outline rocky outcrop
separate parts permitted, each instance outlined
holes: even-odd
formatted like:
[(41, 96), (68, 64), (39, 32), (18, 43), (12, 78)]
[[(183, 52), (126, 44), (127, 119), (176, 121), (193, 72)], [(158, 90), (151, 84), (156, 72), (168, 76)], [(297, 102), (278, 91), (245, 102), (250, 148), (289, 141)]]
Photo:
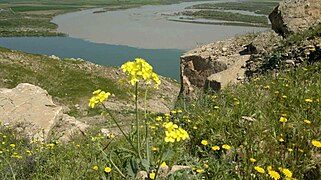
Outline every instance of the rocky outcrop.
[(55, 137), (62, 141), (68, 141), (71, 135), (75, 133), (82, 132), (89, 126), (78, 121), (73, 117), (71, 117), (63, 113), (63, 108), (54, 104), (50, 95), (48, 95), (47, 91), (37, 86), (31, 84), (23, 83), (12, 89), (0, 89), (0, 119), (3, 124), (7, 126), (14, 127), (17, 131), (21, 131), (22, 133), (27, 135), (29, 139), (45, 140), (49, 137)]
[[(247, 35), (206, 45), (188, 52), (181, 57), (181, 86), (180, 95), (192, 98), (198, 90), (212, 90), (217, 91), (229, 84), (238, 82), (258, 75), (270, 70), (276, 70), (282, 66), (287, 66), (296, 67), (305, 60), (312, 61), (317, 61), (321, 58), (320, 51), (320, 33), (315, 33), (311, 39), (296, 37), (298, 39), (287, 40), (287, 35), (299, 32), (321, 23), (321, 0), (284, 0), (277, 6), (269, 16), (272, 24), (272, 28), (276, 33), (270, 31), (264, 32), (254, 35)], [(280, 42), (283, 38), (283, 43)]]
[(217, 91), (231, 83), (236, 83), (240, 81), (244, 78), (245, 66), (246, 62), (250, 59), (251, 54), (268, 51), (267, 50), (273, 47), (278, 40), (277, 35), (270, 31), (260, 34), (250, 34), (241, 36), (223, 41), (221, 41), (203, 46), (199, 48), (192, 50), (181, 56), (181, 62), (180, 66), (181, 70), (181, 86), (180, 95), (186, 97), (193, 97), (199, 89), (206, 90)]
[(272, 29), (277, 33), (283, 36), (287, 36), (289, 34), (294, 33), (306, 29), (311, 26), (321, 23), (321, 0), (284, 0), (277, 6), (269, 16), (272, 25)]

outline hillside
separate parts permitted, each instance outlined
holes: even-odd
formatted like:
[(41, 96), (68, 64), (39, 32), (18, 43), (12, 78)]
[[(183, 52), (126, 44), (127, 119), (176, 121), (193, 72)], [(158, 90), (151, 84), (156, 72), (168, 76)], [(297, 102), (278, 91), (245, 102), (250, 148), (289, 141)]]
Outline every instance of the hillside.
[[(297, 12), (289, 9), (282, 14), (284, 22), (271, 27), (281, 35), (271, 32), (266, 32), (241, 36), (203, 46), (189, 52), (182, 57), (181, 98), (176, 100), (179, 89), (178, 84), (166, 78), (160, 77), (161, 84), (158, 89), (147, 88), (142, 83), (158, 82), (157, 75), (153, 74), (153, 69), (146, 61), (139, 59), (126, 64), (120, 68), (99, 66), (80, 59), (61, 59), (0, 48), (0, 87), (12, 89), (22, 82), (34, 84), (48, 91), (44, 96), (52, 96), (55, 103), (62, 105), (69, 114), (90, 125), (86, 130), (72, 136), (68, 142), (62, 142), (54, 136), (42, 140), (28, 137), (23, 133), (23, 126), (3, 122), (0, 127), (0, 178), (5, 179), (145, 179), (151, 180), (174, 179), (275, 179), (321, 179), (321, 173), (321, 74), (321, 25), (317, 16), (313, 17), (307, 13), (312, 20), (298, 24), (288, 17)], [(316, 8), (311, 6), (284, 3), (274, 10), (292, 5), (299, 9)], [(238, 78), (236, 83), (223, 82), (214, 74), (233, 79)], [(5, 110), (6, 102), (10, 105), (15, 103), (0, 98), (0, 110)], [(242, 69), (242, 79), (238, 71), (234, 71), (235, 66)], [(320, 6), (319, 0), (307, 0)], [(39, 133), (44, 133), (44, 128), (38, 128)], [(10, 89), (0, 89), (0, 92), (8, 92)], [(21, 117), (27, 122), (31, 117)], [(38, 117), (46, 117), (40, 111)], [(51, 103), (44, 106), (55, 106)], [(17, 104), (22, 107), (26, 104)]]
[[(190, 178), (195, 179), (203, 178), (210, 179), (214, 176), (218, 179), (239, 179), (248, 177), (265, 178), (270, 175), (258, 172), (262, 168), (266, 173), (266, 167), (271, 165), (273, 169), (284, 177), (279, 167), (289, 170), (296, 179), (314, 179), (319, 176), (319, 143), (321, 134), (319, 117), (320, 117), (321, 80), (320, 76), (321, 64), (317, 62), (312, 64), (304, 64), (299, 67), (280, 71), (278, 76), (273, 76), (269, 73), (262, 77), (256, 78), (247, 83), (228, 87), (219, 93), (201, 96), (196, 100), (182, 106), (170, 115), (166, 115), (160, 120), (150, 120), (150, 129), (153, 141), (151, 145), (161, 149), (162, 140), (163, 122), (172, 121), (184, 128), (189, 134), (190, 138), (188, 142), (177, 142), (177, 146), (169, 146), (168, 157), (163, 159), (169, 167), (176, 165), (188, 165), (191, 169), (177, 172), (171, 175), (172, 179)], [(113, 141), (103, 138), (95, 131), (85, 137), (77, 137), (70, 143), (64, 145), (50, 141), (43, 144), (39, 142), (30, 142), (11, 135), (11, 130), (1, 127), (2, 138), (1, 152), (14, 169), (10, 171), (5, 163), (1, 163), (1, 177), (12, 177), (13, 173), (17, 178), (43, 179), (47, 177), (68, 179), (84, 177), (92, 179), (99, 179), (103, 177), (111, 179), (117, 179), (121, 177), (115, 167), (119, 168), (124, 173), (128, 171), (127, 166), (131, 162), (126, 160), (126, 153), (121, 156), (112, 153), (129, 147), (121, 137)], [(3, 74), (13, 68), (8, 68), (9, 64), (3, 62), (4, 55), (44, 58), (43, 56), (36, 56), (8, 50), (2, 50), (1, 67)], [(6, 73), (6, 78), (2, 79), (2, 86), (13, 86), (22, 78), (16, 71), (15, 75), (11, 70), (10, 76)], [(62, 62), (49, 59), (45, 60), (70, 67), (86, 64), (72, 61)], [(29, 74), (28, 78), (36, 82), (35, 77), (30, 71), (24, 70), (19, 72)], [(65, 96), (57, 94), (62, 101), (71, 100)], [(50, 85), (47, 90), (54, 93), (58, 91)], [(108, 155), (102, 153), (99, 147), (108, 149)], [(103, 171), (105, 167), (111, 167), (112, 171), (107, 173)], [(73, 97), (87, 97), (77, 90), (78, 95)], [(24, 62), (20, 59), (21, 66), (30, 61), (25, 58)], [(107, 84), (104, 82), (96, 82), (93, 86)], [(18, 160), (15, 156), (10, 157), (15, 152), (19, 154)], [(97, 79), (97, 75), (92, 74), (90, 79)], [(78, 88), (85, 87), (87, 84), (79, 84)], [(38, 66), (34, 66), (33, 71), (39, 71)], [(38, 84), (43, 86), (47, 83), (39, 81)], [(117, 96), (123, 93), (119, 88)], [(152, 156), (157, 156), (157, 149)], [(89, 91), (96, 88), (88, 88)], [(99, 139), (93, 141), (93, 137)], [(14, 148), (9, 144), (14, 144)], [(27, 152), (24, 147), (28, 147)]]
[[(95, 112), (88, 109), (88, 100), (93, 90), (101, 88), (107, 91), (113, 92), (114, 96), (113, 101), (115, 104), (112, 109), (116, 111), (127, 109), (133, 106), (128, 103), (130, 91), (132, 90), (127, 84), (123, 82), (126, 78), (123, 74), (120, 69), (98, 65), (80, 59), (60, 59), (56, 57), (50, 57), (42, 55), (37, 55), (6, 49), (0, 47), (0, 66), (1, 70), (0, 75), (1, 78), (0, 83), (0, 88), (13, 88), (20, 83), (28, 83), (36, 85), (48, 91), (56, 103), (64, 106), (68, 114), (79, 117), (99, 115), (99, 111)], [(150, 93), (154, 96), (148, 95), (149, 102), (148, 106), (150, 110), (157, 112), (169, 112), (169, 108), (173, 107), (174, 102), (176, 98), (176, 92), (178, 92), (178, 84), (167, 78), (161, 78), (163, 83), (158, 90), (151, 90)], [(158, 103), (157, 109), (153, 108), (155, 105), (156, 98)]]

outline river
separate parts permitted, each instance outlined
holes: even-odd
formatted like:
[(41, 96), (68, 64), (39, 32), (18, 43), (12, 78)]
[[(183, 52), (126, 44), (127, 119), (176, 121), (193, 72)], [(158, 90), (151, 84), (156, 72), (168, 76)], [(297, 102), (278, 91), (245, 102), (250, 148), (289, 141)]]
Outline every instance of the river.
[[(177, 22), (167, 20), (174, 17), (168, 15), (176, 12), (183, 11), (185, 7), (200, 3), (201, 2), (186, 2), (180, 4), (144, 6), (125, 10), (111, 11), (103, 13), (92, 13), (98, 9), (87, 10), (69, 13), (56, 16), (53, 20), (58, 26), (58, 31), (68, 34), (71, 37), (22, 37), (0, 38), (0, 46), (24, 51), (32, 53), (54, 55), (61, 57), (69, 57), (82, 58), (98, 64), (113, 66), (119, 66), (123, 63), (136, 57), (141, 57), (147, 59), (154, 68), (157, 73), (174, 79), (179, 80), (179, 57), (186, 51), (200, 45), (228, 38), (245, 33), (266, 30), (262, 28), (201, 24)], [(213, 2), (223, 2), (218, 0)]]
[[(204, 24), (188, 23), (176, 22), (167, 20), (173, 18), (172, 13), (185, 11), (185, 7), (207, 2), (198, 1), (196, 2), (186, 2), (178, 4), (166, 5), (150, 5), (119, 11), (108, 11), (104, 13), (92, 13), (98, 9), (92, 10), (88, 10), (56, 16), (52, 21), (59, 26), (58, 31), (69, 34), (72, 37), (84, 39), (88, 40), (92, 42), (112, 44), (122, 45), (126, 45), (134, 47), (151, 49), (182, 49), (187, 50), (203, 44), (207, 44), (212, 42), (248, 32), (255, 32), (263, 30), (264, 28), (233, 26), (228, 26)], [(221, 0), (210, 1), (214, 3), (225, 2)]]

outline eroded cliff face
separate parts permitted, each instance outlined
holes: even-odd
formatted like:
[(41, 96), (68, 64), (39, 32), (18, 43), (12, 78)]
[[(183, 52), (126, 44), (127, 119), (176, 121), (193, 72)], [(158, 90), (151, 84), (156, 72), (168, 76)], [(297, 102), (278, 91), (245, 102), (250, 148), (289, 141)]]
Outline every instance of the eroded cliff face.
[[(213, 43), (197, 48), (186, 53), (181, 58), (181, 86), (180, 97), (194, 98), (198, 91), (207, 90), (219, 91), (227, 85), (240, 82), (244, 79), (246, 79), (264, 71), (264, 65), (269, 62), (271, 57), (281, 54), (283, 62), (279, 62), (290, 66), (296, 66), (302, 62), (302, 59), (307, 57), (307, 55), (312, 54), (314, 59), (318, 59), (319, 56), (314, 54), (319, 51), (319, 44), (318, 37), (304, 41), (303, 46), (293, 45), (283, 49), (281, 40), (292, 34), (304, 30), (321, 22), (321, 0), (283, 0), (274, 10), (269, 16), (272, 24), (272, 28), (275, 32), (271, 30), (256, 34), (250, 34), (241, 36), (226, 40)], [(285, 52), (280, 54), (280, 50)]]
[(285, 0), (279, 3), (279, 4), (273, 11), (269, 16), (272, 25), (272, 29), (279, 34), (283, 36), (287, 36), (287, 35), (301, 31), (319, 23), (321, 23), (321, 0)]

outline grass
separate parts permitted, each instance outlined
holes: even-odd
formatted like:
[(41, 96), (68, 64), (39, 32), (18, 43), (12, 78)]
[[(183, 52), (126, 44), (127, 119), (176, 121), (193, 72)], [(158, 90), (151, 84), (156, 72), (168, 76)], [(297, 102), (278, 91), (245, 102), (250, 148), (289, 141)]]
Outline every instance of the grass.
[[(272, 11), (278, 4), (280, 0), (246, 0), (248, 1), (232, 2), (208, 3), (198, 4), (185, 9), (192, 9), (198, 11), (187, 11), (183, 12), (183, 15), (194, 17), (209, 19), (213, 19), (220, 20), (229, 21), (233, 22), (234, 21), (243, 22), (245, 26), (249, 23), (259, 26), (269, 26), (267, 17)], [(232, 11), (246, 11), (253, 12), (258, 15), (250, 15), (244, 14), (237, 12)]]
[(263, 25), (267, 26), (268, 24), (268, 19), (264, 16), (254, 16), (246, 15), (238, 13), (234, 13), (221, 11), (207, 10), (201, 10), (199, 11), (186, 11), (182, 13), (183, 15), (195, 17), (199, 18), (212, 19), (228, 21), (242, 22), (254, 24)]
[[(307, 56), (306, 62), (297, 68), (287, 68), (280, 66), (279, 72), (277, 76), (270, 72), (266, 72), (260, 76), (242, 84), (232, 85), (219, 92), (208, 92), (189, 102), (179, 101), (175, 109), (169, 114), (159, 114), (147, 113), (145, 118), (142, 111), (138, 111), (142, 126), (139, 138), (136, 129), (129, 131), (128, 137), (135, 145), (140, 142), (139, 152), (143, 158), (137, 156), (136, 150), (130, 146), (122, 134), (115, 137), (103, 137), (95, 127), (83, 135), (75, 136), (70, 143), (61, 144), (50, 138), (46, 142), (29, 141), (9, 127), (0, 126), (0, 175), (4, 178), (31, 179), (77, 179), (81, 178), (90, 179), (133, 179), (140, 169), (155, 174), (161, 163), (165, 162), (169, 168), (178, 165), (190, 166), (188, 170), (182, 170), (168, 175), (167, 179), (270, 179), (273, 173), (284, 179), (288, 177), (299, 179), (317, 179), (321, 177), (321, 162), (319, 158), (321, 150), (321, 120), (321, 80), (320, 76), (321, 68), (320, 56), (318, 61), (310, 62)], [(48, 64), (31, 69), (21, 68), (28, 65), (23, 64), (8, 72), (15, 67), (10, 65), (10, 61), (1, 66), (8, 85), (18, 80), (24, 74), (29, 74), (29, 81), (33, 76), (41, 84), (47, 84), (45, 76), (38, 77), (32, 74), (36, 71), (40, 71), (48, 66), (56, 68), (46, 70), (52, 72), (66, 71), (65, 64), (70, 70), (66, 75), (60, 74), (66, 80), (81, 84), (69, 92), (83, 92), (91, 90), (80, 86), (90, 86), (79, 81), (94, 81), (100, 77), (86, 73), (87, 78), (76, 73), (74, 67), (83, 64), (78, 61), (61, 61), (46, 59)], [(170, 121), (186, 131), (189, 135), (189, 139), (167, 143), (164, 138), (171, 133), (164, 133), (170, 129)], [(307, 38), (319, 37), (319, 25), (306, 31), (295, 35), (285, 40), (283, 45), (289, 44), (293, 45)], [(47, 87), (51, 92), (55, 92), (55, 84)], [(32, 61), (26, 61), (35, 65), (38, 59), (34, 56)], [(114, 94), (120, 89), (106, 89)], [(68, 94), (57, 94), (63, 98), (69, 98)], [(105, 167), (111, 167), (111, 172), (104, 172)], [(104, 108), (99, 107), (93, 111), (102, 112)], [(12, 52), (5, 49), (0, 50), (6, 52)], [(75, 75), (80, 77), (72, 80)], [(64, 79), (58, 82), (64, 84)], [(161, 179), (162, 173), (157, 177)], [(105, 117), (110, 120), (110, 116)]]
[[(268, 56), (264, 56), (263, 59), (264, 59), (262, 65), (257, 70), (260, 72), (265, 72), (271, 70), (278, 69), (282, 64), (285, 60), (290, 59), (293, 57), (301, 57), (302, 59), (306, 59), (306, 61), (311, 63), (312, 62), (318, 61), (320, 57), (320, 53), (315, 49), (316, 45), (311, 45), (312, 49), (297, 48), (301, 45), (306, 43), (306, 41), (309, 41), (321, 37), (321, 24), (320, 24), (309, 28), (303, 31), (290, 35), (286, 38), (282, 40), (281, 44)], [(251, 76), (251, 73), (248, 73), (248, 76)]]
[[(299, 68), (281, 72), (278, 77), (273, 77), (268, 74), (264, 77), (257, 78), (247, 83), (235, 86), (231, 86), (218, 93), (201, 95), (197, 100), (187, 104), (183, 103), (169, 115), (164, 115), (162, 119), (155, 120), (155, 116), (151, 116), (149, 125), (153, 147), (159, 148), (165, 134), (162, 126), (162, 122), (173, 122), (184, 128), (189, 133), (190, 139), (186, 142), (170, 144), (167, 148), (176, 150), (166, 152), (163, 159), (170, 167), (177, 164), (191, 166), (191, 170), (175, 172), (169, 179), (213, 179), (245, 179), (252, 178), (263, 179), (268, 177), (267, 167), (270, 166), (283, 177), (286, 177), (278, 167), (286, 168), (292, 172), (294, 177), (298, 179), (315, 179), (320, 176), (319, 162), (317, 158), (320, 152), (320, 148), (312, 144), (312, 140), (320, 140), (320, 107), (321, 81), (320, 77), (321, 63), (316, 63), (312, 65), (305, 65)], [(5, 178), (15, 177), (19, 179), (41, 179), (45, 178), (62, 179), (75, 179), (79, 178), (94, 179), (118, 179), (122, 177), (115, 168), (117, 166), (127, 179), (131, 177), (129, 167), (132, 162), (129, 158), (130, 149), (121, 136), (111, 139), (104, 138), (95, 130), (88, 132), (86, 136), (75, 137), (71, 143), (65, 144), (56, 143), (53, 139), (45, 143), (31, 142), (22, 138), (12, 130), (2, 127), (0, 141), (5, 143), (0, 144), (1, 160), (1, 176)], [(257, 166), (264, 168), (266, 173), (261, 174), (253, 168)], [(104, 167), (111, 167), (112, 171), (108, 173), (104, 172)], [(150, 157), (157, 157), (158, 152), (156, 149)], [(220, 150), (213, 150), (212, 146), (218, 146)], [(156, 164), (150, 164), (151, 169), (156, 168)], [(94, 166), (98, 166), (98, 170), (93, 170)], [(13, 148), (10, 144), (16, 144)], [(230, 149), (224, 146), (230, 145)]]
[(8, 11), (3, 11), (1, 12), (0, 13), (0, 36), (36, 36), (34, 35), (41, 36), (61, 36), (64, 34), (56, 32), (57, 26), (56, 24), (50, 22), (52, 16), (48, 15), (43, 15), (43, 16), (35, 14), (25, 15)]
[(0, 54), (14, 54), (17, 56), (12, 59), (8, 58), (3, 58), (0, 62), (0, 69), (1, 67), (0, 78), (6, 80), (0, 82), (0, 87), (12, 88), (22, 82), (25, 82), (37, 85), (47, 90), (49, 94), (53, 96), (59, 103), (72, 106), (75, 104), (87, 104), (87, 100), (94, 89), (103, 88), (114, 93), (119, 99), (126, 99), (127, 91), (120, 86), (118, 81), (102, 74), (98, 73), (98, 71), (104, 72), (108, 71), (112, 71), (113, 68), (89, 66), (86, 62), (69, 60), (55, 60), (42, 55), (34, 55), (17, 51), (13, 53), (12, 51), (4, 48), (0, 48)]
[(254, 12), (257, 14), (268, 15), (271, 13), (275, 6), (276, 7), (277, 6), (280, 1), (281, 0), (263, 0), (265, 1), (259, 0), (247, 0), (249, 1), (234, 2), (214, 3), (207, 3), (203, 4), (195, 5), (189, 8), (196, 9), (203, 9), (222, 10), (237, 10)]

